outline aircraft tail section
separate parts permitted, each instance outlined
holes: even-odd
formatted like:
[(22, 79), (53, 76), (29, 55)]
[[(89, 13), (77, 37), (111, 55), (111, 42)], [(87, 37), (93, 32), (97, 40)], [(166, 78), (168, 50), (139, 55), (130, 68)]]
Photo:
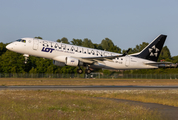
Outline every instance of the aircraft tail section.
[(136, 55), (132, 55), (135, 56), (136, 56), (140, 58), (147, 59), (153, 61), (157, 62), (156, 61), (158, 60), (160, 53), (162, 49), (167, 36), (168, 35), (160, 35), (155, 39), (148, 45), (140, 52)]

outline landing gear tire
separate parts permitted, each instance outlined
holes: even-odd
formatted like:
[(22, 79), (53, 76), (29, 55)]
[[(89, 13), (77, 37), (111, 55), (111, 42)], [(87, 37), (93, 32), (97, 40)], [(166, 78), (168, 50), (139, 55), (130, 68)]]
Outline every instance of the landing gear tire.
[(91, 70), (90, 69), (86, 69), (85, 72), (86, 74), (90, 74), (91, 72)]
[(81, 69), (77, 69), (77, 73), (80, 74), (84, 73), (83, 72), (83, 70)]

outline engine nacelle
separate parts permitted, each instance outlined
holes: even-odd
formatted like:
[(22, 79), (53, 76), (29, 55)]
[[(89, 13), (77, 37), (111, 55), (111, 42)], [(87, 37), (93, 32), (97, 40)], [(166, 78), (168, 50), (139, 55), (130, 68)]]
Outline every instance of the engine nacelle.
[(53, 63), (54, 65), (62, 67), (66, 65), (64, 64), (66, 63), (60, 62), (53, 60)]
[(71, 66), (78, 66), (80, 61), (78, 59), (70, 57), (67, 57), (66, 60), (66, 65)]
[(63, 63), (66, 65), (71, 66), (82, 66), (83, 64), (83, 62), (79, 62), (81, 61), (77, 59), (72, 57), (60, 56), (58, 56), (52, 59), (56, 60), (54, 61), (61, 62), (60, 64)]

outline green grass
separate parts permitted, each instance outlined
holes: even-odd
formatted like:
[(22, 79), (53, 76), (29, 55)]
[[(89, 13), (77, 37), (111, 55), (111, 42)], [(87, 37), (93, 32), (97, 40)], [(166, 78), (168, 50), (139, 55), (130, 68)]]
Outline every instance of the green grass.
[(147, 120), (151, 120), (155, 119), (157, 120), (162, 119), (158, 112), (150, 110), (140, 106), (136, 106), (124, 103), (120, 103), (115, 101), (103, 99), (99, 99), (90, 97), (90, 93), (84, 91), (84, 93), (80, 91), (62, 91), (40, 90), (34, 91), (14, 90), (4, 90), (0, 92), (0, 119), (3, 120), (40, 120), (78, 120), (82, 119), (89, 120), (122, 120), (126, 119), (133, 120), (140, 120), (142, 119)]
[[(149, 103), (156, 103), (166, 105), (178, 107), (178, 90), (176, 89), (174, 90), (124, 90), (106, 91), (103, 90), (99, 91), (81, 91), (79, 92), (83, 94), (83, 96), (97, 97), (110, 98), (124, 99), (128, 100), (139, 101)], [(77, 92), (76, 94), (78, 94)]]

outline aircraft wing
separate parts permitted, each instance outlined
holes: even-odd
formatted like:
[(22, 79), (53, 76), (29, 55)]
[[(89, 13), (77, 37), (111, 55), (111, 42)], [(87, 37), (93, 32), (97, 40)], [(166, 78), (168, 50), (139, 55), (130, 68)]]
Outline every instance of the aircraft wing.
[(104, 56), (100, 57), (74, 57), (76, 58), (83, 62), (91, 64), (95, 62), (102, 62), (106, 60), (112, 62), (113, 62), (112, 58), (113, 59), (121, 57), (126, 56), (130, 50), (130, 47), (125, 53), (121, 55), (111, 56), (106, 56), (102, 57)]
[(83, 62), (87, 63), (91, 63), (89, 64), (96, 62), (102, 62), (106, 60), (112, 62), (113, 62), (112, 58), (113, 59), (121, 57), (126, 56), (130, 50), (130, 47), (125, 53), (121, 55), (111, 56), (97, 57), (82, 57), (78, 58), (80, 57), (74, 57), (76, 58)]
[(102, 62), (106, 60), (112, 62), (114, 61), (111, 59), (114, 59), (119, 57), (123, 57), (123, 55), (115, 55), (117, 56), (112, 56), (98, 57), (77, 57), (73, 56), (75, 58), (76, 58), (85, 63), (87, 63), (91, 64), (95, 62)]
[(91, 60), (94, 59), (103, 61), (107, 59), (114, 59), (119, 57), (123, 57), (123, 55), (118, 55), (114, 56), (110, 56), (98, 57), (82, 57), (82, 59), (87, 59)]
[(103, 61), (107, 59), (111, 59), (109, 60), (121, 57), (126, 56), (130, 50), (130, 47), (125, 53), (121, 55), (111, 56), (97, 57), (83, 57), (83, 59), (90, 59), (91, 60), (92, 59), (99, 60)]

